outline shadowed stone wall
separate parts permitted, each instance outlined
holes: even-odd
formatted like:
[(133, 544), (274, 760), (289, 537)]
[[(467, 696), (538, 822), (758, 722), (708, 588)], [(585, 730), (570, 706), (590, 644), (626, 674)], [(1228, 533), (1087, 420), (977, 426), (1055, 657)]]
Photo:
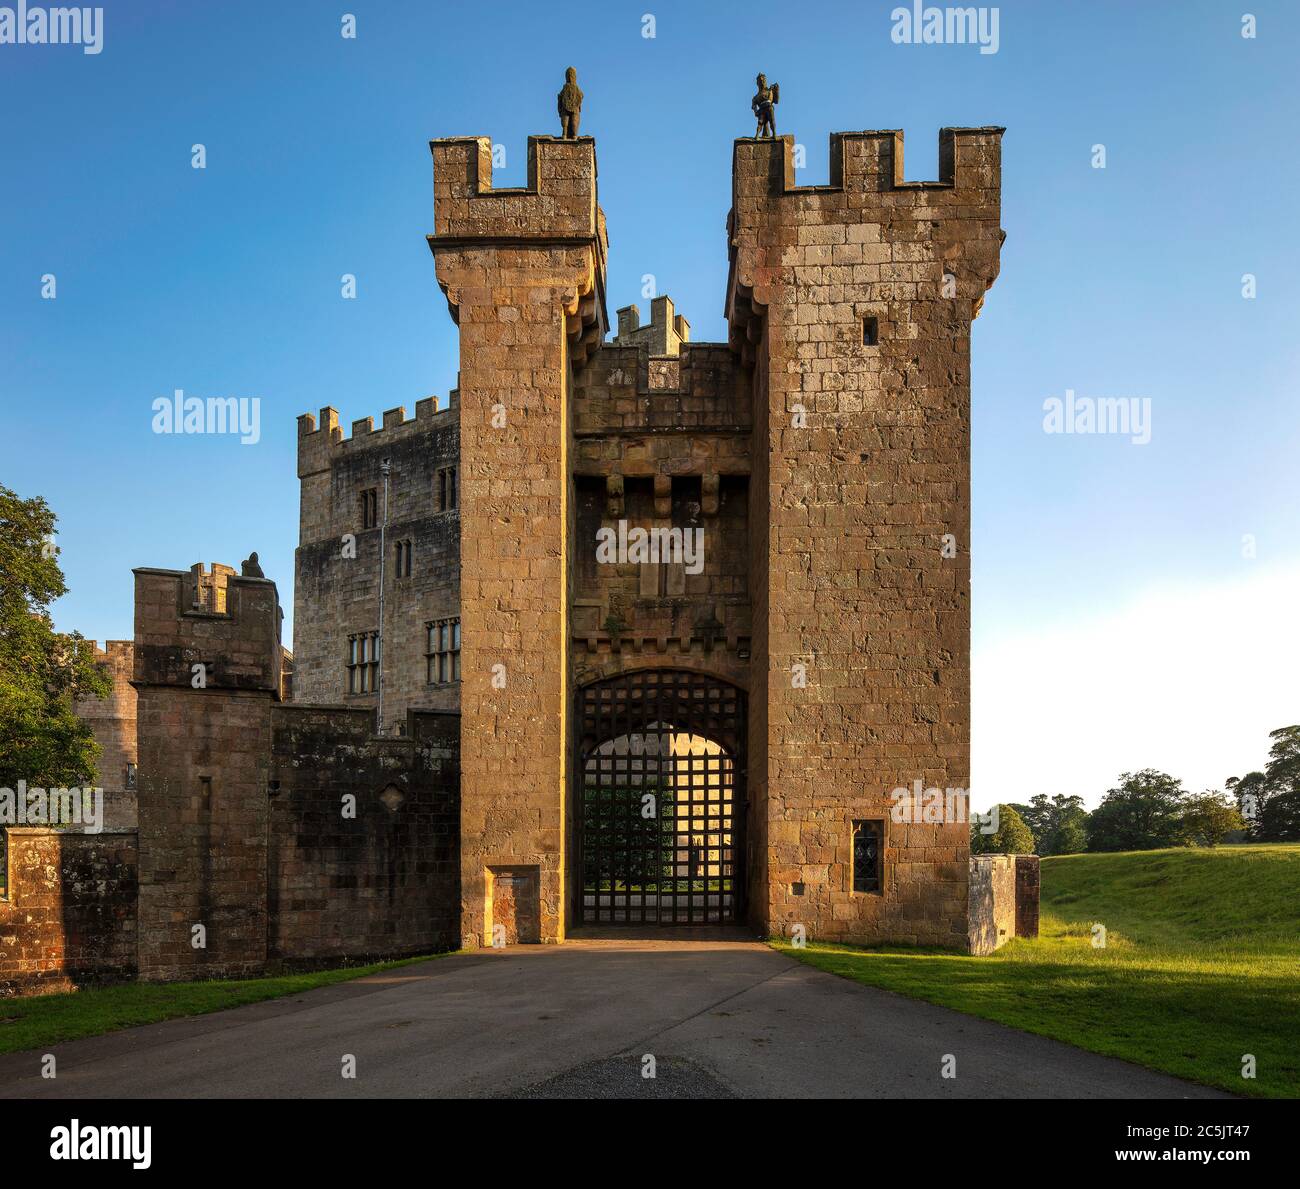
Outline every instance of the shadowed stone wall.
[(240, 576), (228, 568), (214, 565), (210, 573), (198, 565), (188, 572), (136, 569), (135, 652), (139, 762), (138, 795), (140, 854), (140, 976), (147, 980), (252, 975), (261, 971), (266, 955), (266, 875), (267, 793), (271, 748), (270, 710), (281, 689), (280, 610), (274, 582)]
[(6, 830), (8, 875), (6, 892), (0, 899), (0, 996), (51, 993), (134, 976), (137, 962), (137, 852), (135, 831), (106, 831), (95, 834), (45, 828), (20, 827)]
[[(628, 669), (655, 667), (693, 668), (748, 685), (751, 626), (749, 591), (749, 512), (751, 397), (748, 378), (725, 344), (680, 344), (676, 357), (658, 360), (642, 348), (604, 345), (575, 379), (574, 579), (571, 621), (575, 686)], [(691, 574), (682, 563), (597, 562), (597, 533), (617, 529), (620, 521), (642, 529), (673, 528), (701, 533), (702, 557)], [(670, 368), (669, 383), (655, 386), (656, 363)]]
[(373, 710), (280, 703), (280, 614), (275, 584), (213, 565), (211, 573), (137, 570), (136, 688), (139, 694), (140, 976), (151, 980), (260, 974), (273, 961), (301, 964), (405, 955), (446, 948), (458, 938), (459, 899), (457, 766), (458, 720), (454, 714), (410, 711), (402, 734), (376, 738)]
[(988, 955), (1016, 935), (1016, 855), (977, 855), (969, 859), (968, 945), (973, 955)]
[(268, 957), (296, 964), (342, 958), (357, 961), (410, 955), (457, 947), (459, 943), (459, 719), (455, 713), (411, 712), (403, 737), (374, 737), (374, 713), (354, 709), (278, 706), (273, 709), (268, 875)]

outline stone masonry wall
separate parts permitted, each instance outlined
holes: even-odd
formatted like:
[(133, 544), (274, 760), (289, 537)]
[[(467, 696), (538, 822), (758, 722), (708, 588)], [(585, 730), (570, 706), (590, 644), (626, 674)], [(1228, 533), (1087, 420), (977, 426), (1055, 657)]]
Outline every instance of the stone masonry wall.
[(968, 941), (970, 952), (978, 956), (988, 955), (1013, 938), (1033, 939), (1038, 936), (1040, 858), (1035, 855), (984, 854), (972, 856), (969, 861), (970, 876), (968, 922)]
[(768, 421), (756, 399), (767, 392), (767, 355), (761, 352), (753, 361), (752, 372), (753, 399), (756, 406), (751, 435), (752, 473), (749, 494), (748, 546), (750, 563), (751, 639), (751, 658), (748, 684), (747, 796), (748, 802), (746, 845), (747, 902), (751, 922), (766, 933), (778, 928), (770, 923), (769, 879), (771, 874), (769, 836), (770, 817), (767, 743), (771, 726), (768, 703), (770, 675), (769, 594), (767, 578), (771, 517)]
[(689, 324), (683, 316), (675, 313), (673, 301), (666, 294), (651, 298), (651, 322), (643, 326), (640, 322), (640, 310), (635, 304), (620, 308), (617, 313), (616, 345), (640, 347), (652, 357), (676, 356), (690, 336)]
[(1040, 897), (1040, 858), (1035, 855), (1017, 855), (1015, 866), (1015, 936), (1028, 939), (1038, 938), (1039, 933)]
[(968, 940), (970, 952), (978, 957), (989, 954), (1016, 936), (1016, 855), (977, 855), (969, 859)]
[[(791, 138), (736, 141), (733, 166), (732, 265), (727, 304), (733, 350), (753, 365), (768, 468), (766, 541), (755, 553), (754, 587), (765, 587), (766, 649), (754, 698), (767, 702), (767, 730), (751, 757), (752, 787), (767, 805), (768, 899), (760, 924), (778, 932), (803, 923), (810, 936), (832, 940), (962, 944), (967, 934), (968, 845), (965, 822), (891, 821), (891, 791), (899, 787), (967, 788), (969, 771), (969, 325), (999, 268), (1000, 128), (945, 130), (940, 139), (941, 182), (904, 182), (901, 132), (844, 133), (832, 136), (830, 185), (795, 186)], [(886, 831), (881, 892), (853, 891), (853, 821), (879, 821)]]
[(5, 894), (0, 899), (0, 996), (52, 993), (134, 976), (137, 968), (137, 845), (134, 831), (108, 830), (98, 833), (42, 828), (11, 828), (6, 831), (8, 875)]
[(277, 705), (272, 712), (273, 745), (268, 856), (268, 958), (293, 965), (343, 958), (359, 961), (426, 953), (458, 946), (460, 925), (458, 717), (454, 714), (412, 711), (403, 736), (375, 738), (372, 711)]

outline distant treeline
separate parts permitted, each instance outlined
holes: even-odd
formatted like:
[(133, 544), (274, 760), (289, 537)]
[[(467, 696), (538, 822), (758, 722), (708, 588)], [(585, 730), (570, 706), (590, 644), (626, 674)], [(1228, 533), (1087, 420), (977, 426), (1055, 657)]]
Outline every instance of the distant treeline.
[(1081, 796), (1038, 794), (1027, 803), (1005, 803), (998, 805), (997, 831), (983, 834), (980, 821), (972, 824), (971, 853), (1035, 853), (1043, 855), (1151, 849), (1174, 846), (1214, 846), (1225, 841), (1272, 842), (1300, 841), (1300, 724), (1271, 731), (1272, 746), (1265, 769), (1227, 780), (1225, 790), (1187, 791), (1177, 778), (1150, 768), (1122, 774), (1094, 811), (1085, 810)]

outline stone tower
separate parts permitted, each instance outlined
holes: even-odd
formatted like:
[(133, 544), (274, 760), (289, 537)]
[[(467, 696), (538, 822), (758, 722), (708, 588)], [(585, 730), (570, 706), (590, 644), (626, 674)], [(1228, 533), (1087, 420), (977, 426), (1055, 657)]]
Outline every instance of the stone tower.
[(197, 564), (190, 573), (144, 568), (135, 569), (134, 681), (139, 729), (138, 817), (139, 821), (139, 973), (142, 980), (254, 975), (262, 970), (267, 948), (266, 847), (271, 749), (270, 708), (282, 695), (281, 611), (274, 582), (238, 575), (232, 568), (214, 563), (209, 571)]
[[(753, 365), (756, 494), (752, 504), (755, 655), (762, 658), (751, 695), (750, 795), (769, 831), (757, 883), (767, 891), (762, 916), (771, 931), (803, 923), (811, 936), (848, 941), (880, 939), (956, 943), (966, 934), (968, 835), (963, 821), (895, 820), (893, 789), (969, 787), (970, 328), (985, 293), (998, 274), (1000, 244), (1000, 128), (942, 130), (939, 182), (904, 182), (902, 132), (838, 133), (831, 138), (831, 180), (827, 186), (795, 186), (791, 137), (735, 142), (727, 312), (732, 348)], [(855, 836), (864, 851), (882, 850), (880, 893), (854, 890)]]
[(566, 748), (569, 728), (567, 691), (571, 377), (607, 332), (604, 289), (607, 242), (597, 199), (595, 141), (536, 136), (528, 142), (528, 185), (522, 189), (492, 189), (491, 143), (487, 137), (433, 140), (435, 231), (429, 238), (438, 280), (460, 331), (461, 473), (461, 784), (463, 937), (467, 945), (491, 941), (492, 903), (499, 893), (537, 905), (525, 913), (545, 941), (564, 938)]

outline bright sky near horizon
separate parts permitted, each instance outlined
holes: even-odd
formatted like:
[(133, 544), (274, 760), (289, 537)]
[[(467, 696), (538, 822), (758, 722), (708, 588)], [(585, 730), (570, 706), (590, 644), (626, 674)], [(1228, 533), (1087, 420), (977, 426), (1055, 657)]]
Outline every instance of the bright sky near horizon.
[[(556, 131), (554, 97), (571, 63), (586, 95), (581, 131), (595, 135), (611, 243), (609, 309), (638, 301), (647, 274), (691, 322), (694, 340), (722, 339), (731, 139), (754, 131), (748, 105), (758, 69), (782, 86), (776, 122), (807, 150), (802, 182), (825, 181), (832, 130), (902, 127), (908, 178), (936, 177), (940, 126), (1004, 124), (1003, 267), (973, 333), (974, 804), (1075, 791), (1093, 805), (1121, 770), (1159, 766), (1199, 789), (1262, 765), (1269, 729), (1300, 721), (1296, 491), (1300, 154), (1295, 149), (1300, 6), (1285, 0), (1001, 3), (996, 54), (972, 45), (897, 44), (895, 3), (607, 3), (579, 7), (360, 0), (167, 4), (107, 0), (100, 54), (69, 46), (0, 44), (0, 154), (7, 184), (0, 191), (0, 482), (55, 508), (70, 594), (55, 607), (57, 626), (103, 640), (131, 635), (132, 567), (237, 561), (255, 548), (290, 610), (298, 514), (294, 419), (332, 403), (345, 423), (455, 386), (458, 344), (423, 236), (432, 229), (430, 136), (489, 134), (507, 153), (497, 184), (523, 183), (527, 134)], [(153, 434), (153, 401), (179, 388), (192, 395), (260, 397), (260, 440)], [(1044, 432), (1044, 401), (1065, 396), (1149, 400), (1149, 436)], [(356, 275), (356, 300), (340, 297), (342, 274)], [(356, 39), (339, 36), (347, 12), (356, 15)], [(206, 169), (192, 169), (193, 145), (205, 145)], [(45, 275), (57, 278), (56, 299), (41, 297)]]

